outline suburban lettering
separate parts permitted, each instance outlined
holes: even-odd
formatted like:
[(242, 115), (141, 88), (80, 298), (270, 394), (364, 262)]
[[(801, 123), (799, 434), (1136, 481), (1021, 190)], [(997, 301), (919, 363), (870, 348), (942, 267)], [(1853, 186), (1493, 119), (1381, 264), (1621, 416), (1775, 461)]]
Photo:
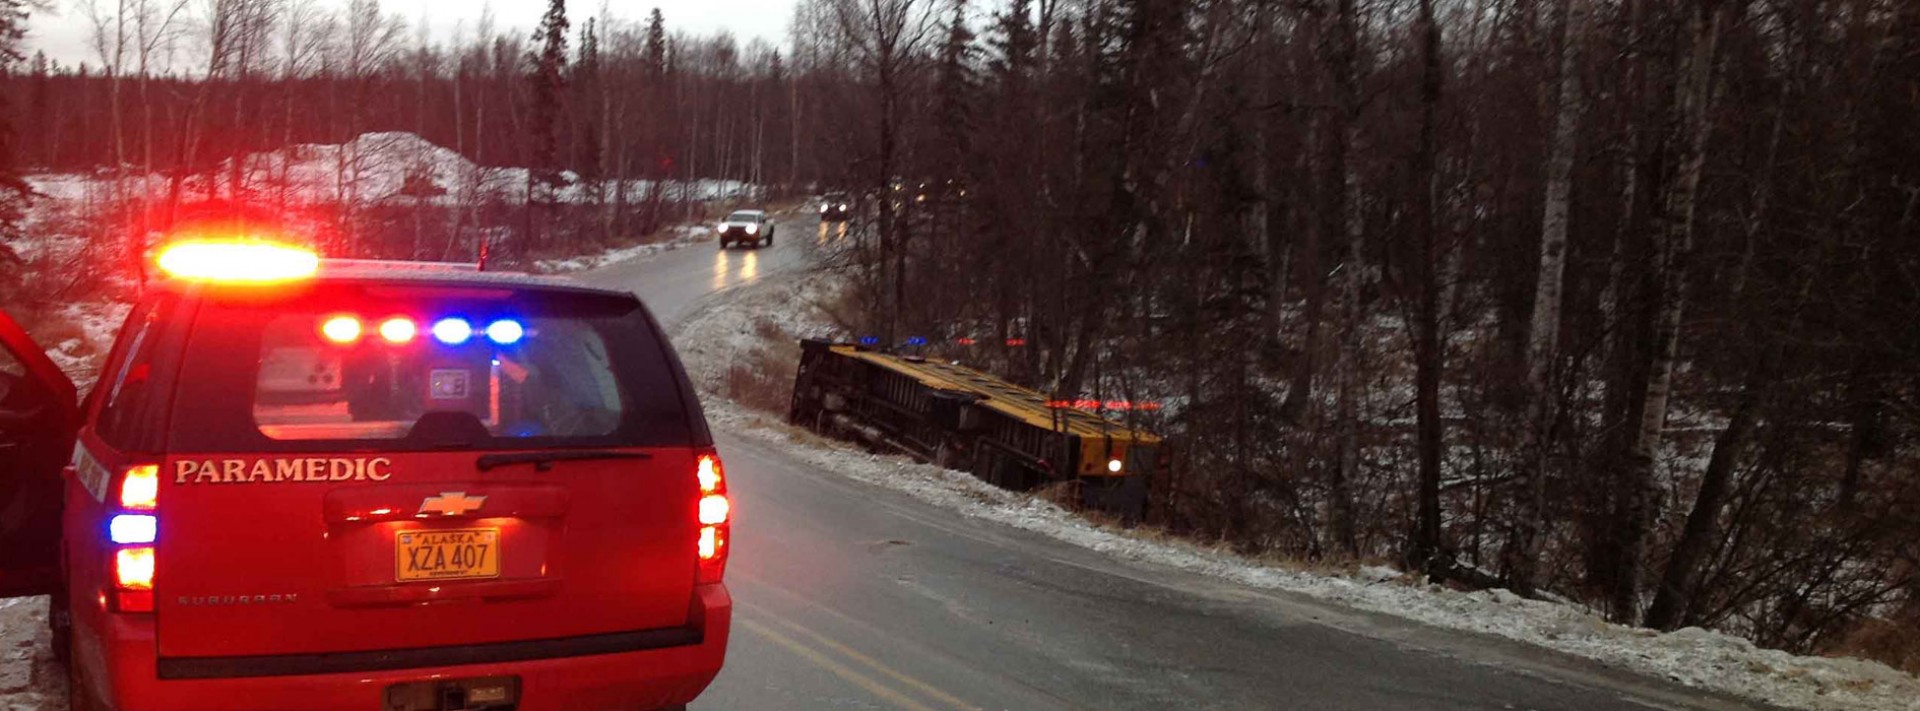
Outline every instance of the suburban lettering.
[(352, 460), (344, 459), (331, 459), (330, 464), (329, 480), (334, 481), (346, 481), (352, 479), (354, 466)]
[(194, 473), (197, 467), (196, 461), (188, 459), (183, 459), (176, 462), (175, 484), (185, 484), (188, 476)]
[(279, 482), (286, 481), (297, 481), (301, 479), (302, 469), (302, 461), (295, 459), (283, 459), (275, 461), (275, 475), (273, 481)]
[(391, 462), (388, 458), (380, 457), (367, 461), (366, 466), (366, 477), (374, 481), (387, 481), (392, 475), (390, 471), (378, 471), (383, 467), (390, 467)]
[(247, 477), (246, 481), (251, 482), (269, 482), (273, 481), (273, 473), (272, 468), (268, 461), (264, 459), (254, 461), (251, 473)]
[(211, 460), (201, 460), (197, 466), (197, 470), (195, 474), (194, 483), (220, 483), (220, 468)]
[(318, 458), (311, 458), (306, 460), (305, 473), (306, 471), (305, 481), (325, 481), (326, 479), (324, 471), (327, 464), (327, 460)]

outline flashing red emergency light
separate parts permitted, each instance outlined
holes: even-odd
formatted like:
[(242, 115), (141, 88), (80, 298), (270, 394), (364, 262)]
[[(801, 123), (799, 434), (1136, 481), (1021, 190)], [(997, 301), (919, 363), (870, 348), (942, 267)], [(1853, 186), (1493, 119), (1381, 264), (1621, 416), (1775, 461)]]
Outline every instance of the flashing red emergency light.
[(418, 328), (412, 320), (404, 317), (394, 317), (386, 320), (381, 323), (378, 330), (382, 338), (390, 343), (401, 344), (410, 342), (417, 334)]
[(361, 337), (363, 329), (361, 322), (355, 317), (344, 315), (328, 318), (321, 326), (321, 333), (327, 340), (339, 344), (350, 344), (355, 342)]
[(161, 271), (173, 278), (244, 284), (266, 284), (308, 278), (317, 273), (320, 259), (312, 250), (271, 242), (233, 239), (229, 240), (195, 240), (178, 242), (162, 248), (155, 261)]

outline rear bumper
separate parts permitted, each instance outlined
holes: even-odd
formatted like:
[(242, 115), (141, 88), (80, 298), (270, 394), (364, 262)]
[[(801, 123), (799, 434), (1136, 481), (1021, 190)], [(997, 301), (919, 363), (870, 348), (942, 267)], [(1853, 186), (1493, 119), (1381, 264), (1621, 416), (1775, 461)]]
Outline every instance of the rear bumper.
[(689, 627), (561, 640), (472, 646), (445, 650), (447, 658), (463, 661), (435, 666), (398, 666), (429, 659), (442, 650), (405, 650), (386, 655), (361, 653), (207, 660), (157, 660), (149, 623), (144, 638), (121, 636), (133, 626), (121, 626), (103, 637), (99, 649), (77, 649), (77, 661), (88, 666), (89, 683), (108, 707), (122, 711), (219, 711), (381, 709), (387, 687), (396, 683), (483, 677), (511, 676), (520, 679), (520, 711), (591, 708), (646, 710), (690, 702), (709, 685), (722, 666), (730, 629), (731, 599), (723, 585), (697, 586)]

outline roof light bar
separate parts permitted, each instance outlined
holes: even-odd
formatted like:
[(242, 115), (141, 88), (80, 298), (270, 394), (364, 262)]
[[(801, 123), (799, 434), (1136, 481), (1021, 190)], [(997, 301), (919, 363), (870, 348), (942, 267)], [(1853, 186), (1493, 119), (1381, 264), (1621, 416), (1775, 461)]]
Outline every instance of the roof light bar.
[(309, 278), (319, 270), (319, 256), (311, 250), (272, 242), (237, 240), (180, 241), (163, 248), (157, 256), (156, 263), (160, 270), (173, 278), (239, 284), (267, 284)]

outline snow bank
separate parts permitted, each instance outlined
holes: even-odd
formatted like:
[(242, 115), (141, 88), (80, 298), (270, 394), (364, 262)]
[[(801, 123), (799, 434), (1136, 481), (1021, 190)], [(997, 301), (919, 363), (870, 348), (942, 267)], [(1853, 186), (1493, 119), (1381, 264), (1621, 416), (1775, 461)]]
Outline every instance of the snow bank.
[(535, 265), (539, 273), (564, 273), (588, 270), (681, 248), (692, 244), (703, 243), (711, 237), (711, 232), (705, 224), (695, 225), (679, 225), (668, 229), (670, 237), (664, 241), (616, 248), (596, 254), (560, 259), (539, 260)]
[(815, 309), (764, 309), (765, 303), (818, 304), (832, 282), (819, 273), (778, 275), (713, 297), (678, 327), (676, 337), (697, 384), (709, 394), (708, 416), (722, 429), (777, 446), (813, 466), (866, 483), (898, 490), (965, 515), (1030, 531), (1126, 560), (1145, 562), (1229, 580), (1252, 587), (1287, 591), (1329, 602), (1445, 628), (1492, 635), (1583, 657), (1693, 687), (1797, 709), (1895, 711), (1920, 709), (1920, 679), (1873, 661), (1800, 656), (1758, 648), (1744, 639), (1696, 628), (1664, 633), (1612, 624), (1574, 605), (1525, 599), (1505, 590), (1465, 592), (1424, 584), (1392, 568), (1369, 566), (1347, 575), (1302, 571), (1178, 540), (1148, 538), (1146, 533), (1099, 526), (1045, 500), (993, 487), (967, 474), (890, 456), (879, 456), (790, 427), (775, 417), (716, 401), (718, 373), (699, 372), (700, 363), (748, 362), (744, 355), (764, 346), (765, 332), (753, 325), (766, 314), (780, 314), (781, 337), (833, 331)]

